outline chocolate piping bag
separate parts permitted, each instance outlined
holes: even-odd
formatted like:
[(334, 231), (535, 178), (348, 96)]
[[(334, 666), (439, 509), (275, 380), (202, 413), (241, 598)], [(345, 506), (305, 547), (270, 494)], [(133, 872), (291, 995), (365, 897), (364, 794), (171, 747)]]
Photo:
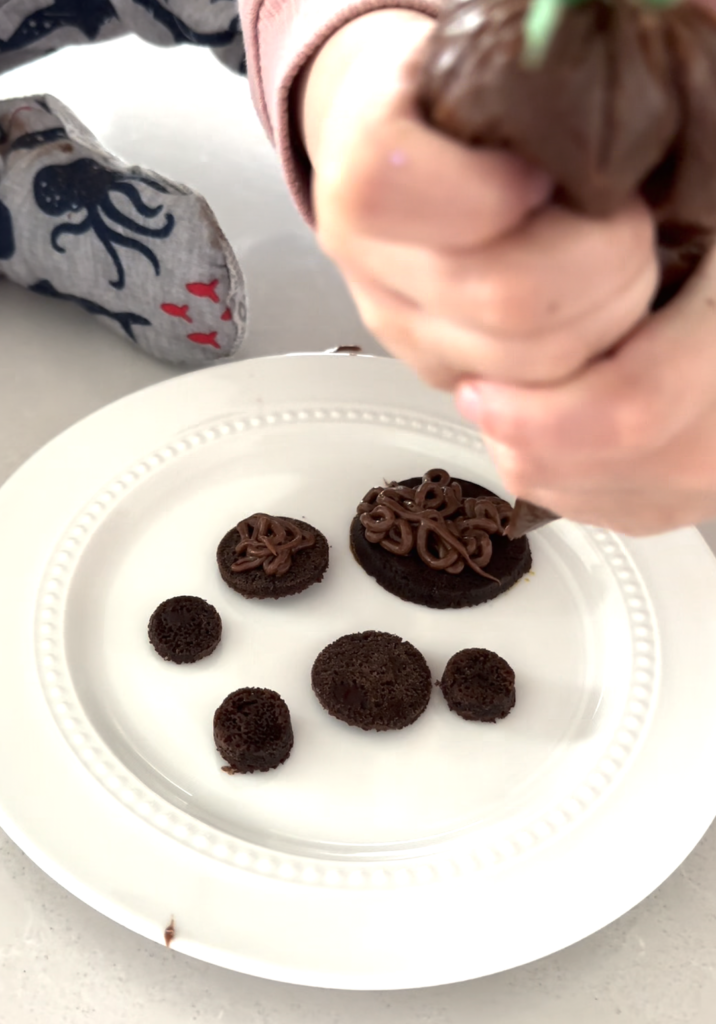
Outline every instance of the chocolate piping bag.
[[(698, 5), (667, 0), (451, 0), (441, 11), (427, 45), (417, 84), (418, 103), (428, 123), (469, 144), (505, 148), (545, 170), (556, 184), (555, 200), (592, 217), (609, 216), (638, 194), (653, 208), (662, 278), (652, 306), (657, 310), (677, 294), (711, 246), (716, 226), (716, 16)], [(558, 517), (518, 497), (506, 534), (514, 539)]]

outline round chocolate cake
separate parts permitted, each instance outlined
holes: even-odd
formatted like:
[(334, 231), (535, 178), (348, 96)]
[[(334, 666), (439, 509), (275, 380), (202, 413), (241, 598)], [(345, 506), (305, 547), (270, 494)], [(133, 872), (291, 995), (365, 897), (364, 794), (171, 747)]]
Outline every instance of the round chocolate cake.
[(267, 688), (247, 687), (235, 691), (227, 696), (214, 714), (213, 727), (214, 739), (218, 752), (229, 764), (222, 769), (231, 774), (261, 772), (276, 768), (288, 758), (293, 745), (294, 738), (288, 706), (278, 693)]
[(459, 651), (451, 657), (438, 684), (442, 691), (449, 708), (465, 719), (473, 721), (493, 722), (505, 717), (515, 705), (515, 674), (509, 664), (497, 654), (486, 649), (474, 648)]
[(159, 655), (166, 660), (178, 663), (193, 663), (212, 654), (220, 642), (222, 631), (222, 622), (219, 614), (213, 606), (201, 598), (190, 596), (179, 596), (170, 598), (161, 603), (151, 615), (148, 627), (149, 640)]
[(327, 540), (320, 531), (300, 520), (257, 513), (242, 521), (225, 535), (218, 546), (217, 559), (220, 573), (227, 585), (246, 598), (280, 598), (300, 593), (323, 578), (329, 562), (329, 549)]
[(421, 653), (410, 643), (394, 635), (377, 631), (368, 631), (343, 636), (328, 645), (317, 657), (312, 670), (312, 687), (320, 703), (329, 714), (348, 724), (367, 730), (385, 731), (403, 728), (414, 723), (427, 707), (432, 689), (432, 680), (430, 671)]
[(491, 600), (514, 585), (531, 568), (531, 551), (526, 537), (510, 540), (503, 533), (512, 510), (510, 505), (485, 487), (468, 481), (453, 479), (443, 470), (431, 470), (422, 478), (413, 478), (369, 491), (359, 506), (350, 528), (350, 546), (359, 564), (386, 590), (404, 600), (438, 609), (469, 607)]

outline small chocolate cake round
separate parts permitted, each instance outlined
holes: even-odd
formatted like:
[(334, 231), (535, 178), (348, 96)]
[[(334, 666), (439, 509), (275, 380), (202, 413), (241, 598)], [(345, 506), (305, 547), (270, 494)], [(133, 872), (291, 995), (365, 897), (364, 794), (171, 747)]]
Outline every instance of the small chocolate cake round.
[(449, 708), (465, 719), (473, 721), (494, 722), (507, 716), (515, 704), (515, 674), (509, 664), (495, 653), (486, 649), (474, 648), (460, 651), (451, 657), (438, 684), (442, 691)]
[(222, 769), (231, 774), (261, 772), (276, 768), (288, 758), (293, 745), (294, 738), (288, 706), (278, 693), (270, 689), (255, 687), (244, 687), (228, 695), (214, 714), (213, 727), (214, 740), (219, 753), (229, 764)]
[(503, 534), (513, 508), (484, 486), (452, 477), (444, 470), (434, 469), (423, 476), (371, 489), (359, 505), (350, 528), (351, 549), (362, 568), (390, 593), (404, 600), (438, 609), (469, 607), (491, 600), (514, 585), (531, 568), (531, 550), (526, 537), (510, 540)]
[(329, 562), (329, 549), (327, 540), (320, 531), (302, 521), (289, 518), (256, 513), (242, 521), (225, 535), (218, 546), (217, 559), (221, 576), (228, 586), (246, 598), (280, 598), (300, 593), (323, 578)]
[(192, 596), (176, 596), (163, 601), (151, 615), (148, 627), (149, 640), (161, 658), (180, 664), (195, 662), (210, 655), (217, 647), (221, 638), (222, 626), (220, 615), (212, 605), (200, 598)]
[(394, 635), (377, 631), (367, 631), (343, 636), (331, 643), (318, 656), (312, 668), (312, 687), (320, 703), (329, 714), (348, 724), (367, 730), (385, 731), (403, 728), (414, 723), (427, 707), (432, 689), (431, 673), (421, 653), (410, 643)]

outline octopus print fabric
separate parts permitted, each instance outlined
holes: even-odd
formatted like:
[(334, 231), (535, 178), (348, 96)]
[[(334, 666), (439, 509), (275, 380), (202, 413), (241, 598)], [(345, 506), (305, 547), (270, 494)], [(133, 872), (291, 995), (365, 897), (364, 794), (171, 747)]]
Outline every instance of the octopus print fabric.
[(74, 45), (110, 39), (131, 32), (157, 45), (190, 43), (211, 48), (223, 62), (236, 71), (245, 72), (243, 40), (235, 0), (0, 0), (0, 72), (18, 64), (67, 45)]
[[(105, 150), (85, 126), (58, 100), (48, 95), (0, 101), (0, 274), (44, 296), (75, 303), (130, 342), (164, 361), (199, 366), (234, 354), (245, 335), (246, 303), (243, 278), (236, 257), (205, 200), (193, 191), (144, 168), (130, 167)], [(64, 45), (108, 39), (131, 30), (160, 46), (184, 42), (212, 48), (234, 71), (243, 69), (243, 44), (234, 0), (173, 0), (170, 7), (159, 0), (59, 0), (0, 0), (0, 71)]]

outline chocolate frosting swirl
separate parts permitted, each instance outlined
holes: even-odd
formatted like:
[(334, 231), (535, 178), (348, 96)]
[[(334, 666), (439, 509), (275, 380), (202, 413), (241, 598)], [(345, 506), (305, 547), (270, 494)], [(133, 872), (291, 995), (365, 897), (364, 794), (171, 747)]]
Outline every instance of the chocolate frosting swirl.
[(414, 549), (422, 561), (432, 569), (453, 574), (461, 573), (466, 566), (485, 578), (500, 582), (484, 570), (492, 558), (491, 534), (503, 534), (512, 510), (510, 504), (496, 497), (464, 497), (460, 483), (442, 469), (432, 469), (425, 473), (419, 486), (411, 487), (395, 483), (371, 489), (358, 506), (357, 512), (367, 540), (396, 555), (407, 557)]
[(280, 577), (286, 574), (292, 566), (293, 555), (299, 551), (313, 546), (316, 542), (316, 533), (309, 527), (299, 528), (294, 522), (282, 517), (274, 517), (264, 513), (257, 513), (238, 523), (236, 530), (240, 538), (235, 549), (236, 559), (230, 569), (235, 572), (245, 572), (260, 568), (268, 575)]

